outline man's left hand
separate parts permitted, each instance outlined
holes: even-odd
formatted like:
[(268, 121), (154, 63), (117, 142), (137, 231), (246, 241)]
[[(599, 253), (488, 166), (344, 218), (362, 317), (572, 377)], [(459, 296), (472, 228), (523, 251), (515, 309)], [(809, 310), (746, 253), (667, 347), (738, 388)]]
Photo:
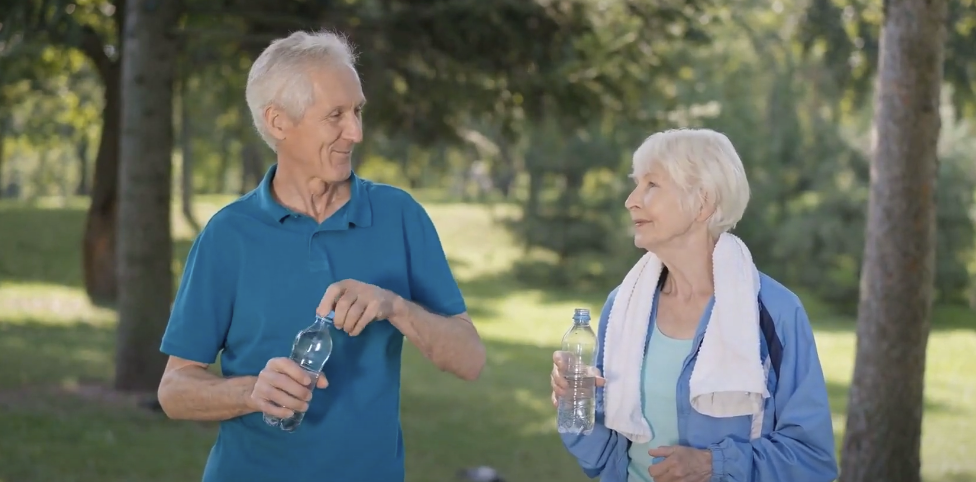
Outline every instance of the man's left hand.
[(655, 482), (708, 482), (712, 474), (712, 456), (710, 450), (702, 450), (681, 446), (663, 446), (647, 451), (651, 457), (664, 457), (664, 460), (649, 467), (648, 472)]
[(351, 336), (358, 336), (368, 324), (376, 320), (389, 319), (393, 314), (395, 302), (399, 296), (394, 293), (377, 286), (351, 279), (347, 279), (332, 284), (326, 291), (317, 310), (318, 314), (323, 315), (335, 310), (334, 326), (346, 332)]

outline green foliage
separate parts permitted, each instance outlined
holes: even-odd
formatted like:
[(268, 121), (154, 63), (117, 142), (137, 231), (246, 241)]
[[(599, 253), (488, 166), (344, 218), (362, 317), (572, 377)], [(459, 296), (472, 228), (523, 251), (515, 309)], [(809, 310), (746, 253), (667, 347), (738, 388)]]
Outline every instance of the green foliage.
[[(841, 309), (854, 309), (858, 296), (869, 178), (871, 106), (840, 100), (835, 59), (804, 55), (792, 40), (797, 33), (783, 25), (806, 27), (791, 20), (797, 13), (786, 10), (778, 16), (757, 5), (755, 9), (713, 9), (712, 35), (717, 41), (707, 47), (674, 45), (669, 55), (682, 58), (685, 67), (659, 74), (656, 83), (673, 85), (674, 98), (655, 96), (660, 105), (675, 107), (658, 111), (658, 122), (642, 124), (615, 119), (587, 132), (614, 132), (615, 141), (592, 142), (592, 153), (579, 145), (578, 137), (536, 127), (525, 132), (530, 145), (525, 156), (527, 194), (523, 198), (523, 217), (509, 225), (528, 251), (518, 273), (528, 281), (584, 288), (595, 284), (608, 287), (620, 281), (637, 256), (622, 220), (629, 154), (654, 127), (701, 126), (719, 130), (731, 138), (746, 166), (752, 189), (750, 208), (734, 231), (748, 242), (761, 269), (791, 286), (811, 293)], [(974, 261), (973, 206), (974, 185), (971, 161), (973, 123), (955, 120), (951, 111), (945, 112), (942, 166), (939, 176), (938, 261), (936, 283), (939, 300), (960, 303), (975, 284), (968, 267)], [(567, 180), (601, 178), (601, 187), (574, 197)]]
[[(831, 71), (831, 80), (849, 94), (855, 108), (860, 106), (869, 99), (872, 79), (876, 72), (880, 32), (883, 19), (881, 2), (865, 0), (810, 0), (801, 22), (797, 37), (806, 53), (820, 56)], [(952, 102), (961, 115), (970, 115), (976, 112), (976, 54), (972, 46), (976, 44), (976, 0), (950, 0), (948, 9), (944, 75), (946, 82), (954, 87)]]

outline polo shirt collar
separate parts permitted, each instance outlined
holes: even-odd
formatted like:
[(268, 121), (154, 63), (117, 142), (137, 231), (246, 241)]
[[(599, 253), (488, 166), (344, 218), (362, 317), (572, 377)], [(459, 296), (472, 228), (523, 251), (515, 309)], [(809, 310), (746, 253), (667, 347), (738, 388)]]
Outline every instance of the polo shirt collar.
[[(367, 227), (371, 225), (372, 218), (371, 205), (368, 192), (365, 185), (365, 181), (359, 178), (353, 170), (350, 177), (350, 198), (346, 205), (331, 217), (325, 220), (322, 224), (332, 224), (338, 221), (342, 224), (342, 229), (348, 229), (349, 225), (360, 227)], [(277, 223), (281, 223), (286, 219), (296, 213), (279, 203), (274, 197), (272, 190), (272, 181), (276, 173), (277, 163), (270, 166), (260, 184), (257, 191), (257, 195), (260, 208)], [(336, 215), (343, 216), (344, 220), (332, 220)]]

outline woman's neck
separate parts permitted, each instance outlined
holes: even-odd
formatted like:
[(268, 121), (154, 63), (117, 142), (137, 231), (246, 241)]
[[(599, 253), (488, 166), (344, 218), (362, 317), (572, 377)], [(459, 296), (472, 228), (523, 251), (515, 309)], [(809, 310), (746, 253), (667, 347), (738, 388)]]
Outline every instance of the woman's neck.
[(674, 249), (666, 249), (661, 253), (655, 253), (668, 270), (668, 275), (662, 290), (662, 294), (685, 301), (711, 297), (714, 291), (713, 269), (712, 256), (716, 241), (706, 237), (701, 237), (696, 241), (684, 242), (680, 248)]

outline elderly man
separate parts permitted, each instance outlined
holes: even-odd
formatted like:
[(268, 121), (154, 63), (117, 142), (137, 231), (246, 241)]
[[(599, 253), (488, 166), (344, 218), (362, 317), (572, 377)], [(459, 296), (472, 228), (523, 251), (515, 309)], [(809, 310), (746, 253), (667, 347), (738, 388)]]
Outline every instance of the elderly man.
[[(434, 226), (422, 206), (404, 191), (357, 177), (350, 166), (353, 147), (362, 140), (362, 111), (365, 101), (349, 44), (335, 34), (298, 32), (273, 42), (253, 64), (247, 82), (246, 98), (258, 131), (278, 157), (258, 187), (216, 213), (194, 242), (160, 350), (170, 357), (158, 393), (163, 410), (173, 419), (221, 422), (203, 477), (204, 482), (320, 481), (325, 482), (404, 481), (404, 452), (399, 414), (401, 353), (404, 336), (438, 367), (466, 380), (476, 380), (485, 362), (485, 351), (448, 264)], [(296, 333), (329, 310), (335, 310), (334, 350), (312, 397), (306, 373), (288, 357)], [(307, 412), (302, 426), (291, 434), (263, 422), (263, 414), (287, 418), (297, 411)], [(222, 377), (207, 369), (220, 352)]]

